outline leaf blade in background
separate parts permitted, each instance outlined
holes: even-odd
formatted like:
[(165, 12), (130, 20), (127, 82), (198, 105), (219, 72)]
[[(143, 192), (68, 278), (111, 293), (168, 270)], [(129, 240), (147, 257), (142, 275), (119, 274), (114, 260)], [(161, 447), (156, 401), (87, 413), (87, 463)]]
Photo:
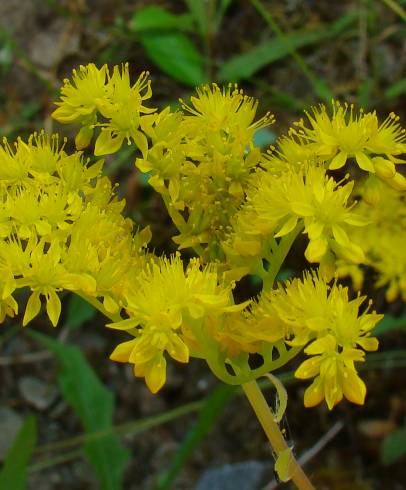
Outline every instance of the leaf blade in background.
[(173, 458), (170, 466), (167, 471), (160, 476), (157, 484), (153, 490), (168, 490), (172, 487), (172, 483), (194, 451), (204, 439), (218, 417), (226, 406), (231, 397), (234, 395), (237, 388), (234, 386), (221, 384), (208, 396), (199, 412), (198, 420), (188, 432), (185, 438)]
[(191, 14), (184, 14), (176, 15), (161, 7), (157, 6), (149, 6), (137, 11), (132, 18), (129, 24), (130, 30), (135, 33), (151, 30), (191, 30), (193, 26), (193, 18)]
[(0, 472), (0, 488), (6, 490), (6, 489), (15, 490), (23, 490), (26, 488), (27, 468), (32, 453), (36, 444), (37, 438), (37, 428), (35, 416), (28, 416), (18, 433), (11, 447), (6, 456), (3, 468)]
[(389, 465), (395, 462), (400, 458), (406, 455), (406, 427), (402, 427), (395, 430), (386, 437), (383, 442), (381, 448), (381, 460), (384, 465)]
[(291, 54), (292, 50), (318, 43), (328, 38), (333, 37), (339, 34), (355, 21), (355, 17), (353, 14), (346, 14), (332, 24), (321, 29), (304, 30), (300, 30), (285, 34), (283, 38), (276, 37), (266, 41), (254, 47), (250, 50), (244, 53), (235, 56), (223, 63), (218, 73), (219, 80), (224, 81), (230, 81), (234, 82), (249, 78), (262, 68)]
[(184, 34), (177, 32), (148, 32), (139, 37), (149, 57), (160, 69), (173, 78), (178, 81), (192, 87), (198, 86), (206, 82), (206, 78), (204, 74), (204, 65), (202, 57), (193, 44)]
[[(60, 387), (65, 399), (73, 408), (80, 419), (85, 430), (89, 434), (103, 430), (110, 430), (113, 425), (114, 396), (101, 382), (81, 352), (76, 346), (64, 344), (38, 332), (30, 331), (30, 335), (41, 343), (56, 355), (60, 364), (58, 379)], [(129, 458), (129, 451), (124, 447), (116, 436), (111, 434), (97, 440), (91, 440), (85, 443), (83, 448), (87, 458), (93, 467), (100, 483), (100, 488), (104, 490), (121, 490), (121, 482), (125, 466)]]
[(400, 80), (391, 85), (385, 92), (385, 97), (391, 99), (405, 94), (406, 92), (406, 79), (404, 78)]
[(375, 328), (373, 329), (372, 334), (378, 336), (398, 329), (405, 330), (406, 328), (406, 315), (399, 317), (395, 317), (390, 314), (385, 314), (383, 320), (379, 321)]
[(150, 59), (164, 72), (169, 75), (174, 79), (184, 84), (194, 87), (202, 84), (206, 82), (206, 77), (204, 73), (204, 61), (202, 56), (193, 43), (184, 33), (180, 31), (180, 26), (184, 27), (189, 25), (189, 17), (174, 15), (164, 9), (157, 7), (147, 7), (136, 12), (133, 17), (129, 25), (130, 30), (137, 36), (147, 53)]

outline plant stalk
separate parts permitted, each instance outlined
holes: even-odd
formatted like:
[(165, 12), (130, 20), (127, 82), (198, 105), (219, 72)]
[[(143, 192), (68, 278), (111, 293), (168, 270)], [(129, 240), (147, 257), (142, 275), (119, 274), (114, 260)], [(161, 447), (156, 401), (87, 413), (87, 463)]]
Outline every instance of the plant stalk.
[[(275, 422), (274, 417), (256, 381), (251, 381), (242, 385), (242, 388), (256, 415), (263, 429), (267, 436), (273, 450), (278, 456), (289, 447), (284, 438), (277, 423)], [(290, 463), (291, 475), (291, 479), (299, 490), (316, 490), (292, 454)]]

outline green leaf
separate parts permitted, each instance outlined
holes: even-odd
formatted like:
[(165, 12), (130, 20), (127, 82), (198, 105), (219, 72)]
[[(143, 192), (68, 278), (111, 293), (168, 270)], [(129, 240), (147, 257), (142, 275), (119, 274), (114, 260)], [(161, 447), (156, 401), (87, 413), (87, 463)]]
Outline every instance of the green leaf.
[(13, 444), (6, 456), (3, 467), (0, 473), (0, 489), (24, 490), (26, 488), (27, 470), (27, 466), (37, 441), (37, 433), (36, 420), (34, 416), (29, 416), (26, 419), (15, 439)]
[(406, 315), (399, 317), (395, 317), (390, 314), (385, 314), (383, 319), (379, 322), (373, 330), (373, 335), (379, 336), (388, 332), (399, 329), (406, 330)]
[(135, 33), (138, 33), (149, 30), (191, 30), (193, 25), (193, 19), (192, 15), (188, 14), (175, 15), (165, 9), (158, 6), (150, 6), (137, 11), (134, 15), (129, 24), (130, 30)]
[(84, 323), (94, 318), (97, 312), (95, 308), (79, 296), (73, 293), (68, 300), (66, 324), (73, 330), (80, 328)]
[(389, 465), (395, 462), (400, 458), (406, 454), (406, 427), (402, 427), (394, 431), (387, 436), (384, 440), (381, 447), (381, 459), (383, 464)]
[[(58, 379), (61, 390), (66, 400), (73, 408), (80, 419), (85, 431), (90, 434), (105, 430), (111, 430), (112, 426), (114, 406), (114, 396), (101, 382), (79, 349), (75, 346), (63, 344), (37, 332), (29, 331), (31, 335), (56, 355), (60, 364)], [(121, 490), (121, 482), (126, 463), (130, 456), (128, 450), (122, 445), (117, 437), (111, 434), (99, 439), (87, 441), (83, 447), (85, 455), (93, 467), (98, 478), (101, 490)]]
[(204, 439), (212, 427), (215, 421), (221, 413), (237, 388), (229, 385), (223, 384), (217, 387), (206, 399), (199, 413), (198, 419), (195, 425), (190, 429), (175, 455), (168, 470), (159, 477), (159, 481), (154, 490), (169, 490), (172, 486), (174, 480), (186, 462), (191, 456), (193, 452)]
[(406, 78), (404, 78), (400, 80), (391, 85), (385, 92), (385, 97), (389, 98), (390, 99), (395, 98), (402, 95), (406, 93)]
[(173, 78), (190, 86), (202, 85), (206, 80), (204, 73), (204, 65), (203, 58), (190, 39), (181, 31), (190, 28), (192, 24), (192, 17), (188, 15), (175, 15), (159, 7), (152, 6), (140, 10), (136, 12), (130, 23), (130, 29), (136, 34), (151, 60), (161, 69)]
[(310, 45), (315, 44), (328, 38), (336, 36), (353, 23), (355, 18), (351, 13), (340, 18), (333, 24), (322, 29), (303, 30), (292, 32), (283, 36), (283, 38), (278, 37), (264, 42), (260, 44), (243, 54), (235, 56), (223, 64), (219, 70), (218, 77), (221, 81), (230, 81), (234, 82), (244, 79), (248, 79), (258, 71), (267, 65), (283, 58), (291, 54), (293, 50)]
[(197, 50), (191, 40), (183, 34), (179, 32), (167, 32), (149, 31), (140, 35), (141, 42), (152, 61), (162, 70), (173, 78), (184, 84), (195, 87), (205, 83), (206, 79), (203, 68), (203, 59), (201, 55)]

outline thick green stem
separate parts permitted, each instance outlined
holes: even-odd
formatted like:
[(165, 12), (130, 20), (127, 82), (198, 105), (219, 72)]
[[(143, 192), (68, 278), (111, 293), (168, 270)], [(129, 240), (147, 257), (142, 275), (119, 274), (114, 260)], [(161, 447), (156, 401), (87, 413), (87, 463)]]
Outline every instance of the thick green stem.
[[(251, 381), (242, 385), (242, 388), (250, 403), (263, 429), (266, 434), (274, 452), (278, 457), (281, 453), (289, 448), (269, 407), (256, 381)], [(315, 490), (305, 473), (292, 454), (290, 462), (291, 479), (299, 490)]]

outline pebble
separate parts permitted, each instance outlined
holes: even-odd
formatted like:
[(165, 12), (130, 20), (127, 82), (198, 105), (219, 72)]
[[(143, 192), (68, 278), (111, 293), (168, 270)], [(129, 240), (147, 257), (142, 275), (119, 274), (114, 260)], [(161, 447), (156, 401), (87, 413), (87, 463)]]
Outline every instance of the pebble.
[(24, 376), (19, 380), (18, 385), (19, 391), (24, 400), (26, 401), (38, 410), (46, 410), (55, 400), (58, 394), (58, 389), (54, 386), (46, 383), (40, 379), (30, 376)]
[(248, 461), (240, 463), (229, 464), (219, 467), (209, 469), (203, 473), (194, 490), (255, 490), (260, 488), (265, 472), (269, 470), (269, 465), (258, 461)]

